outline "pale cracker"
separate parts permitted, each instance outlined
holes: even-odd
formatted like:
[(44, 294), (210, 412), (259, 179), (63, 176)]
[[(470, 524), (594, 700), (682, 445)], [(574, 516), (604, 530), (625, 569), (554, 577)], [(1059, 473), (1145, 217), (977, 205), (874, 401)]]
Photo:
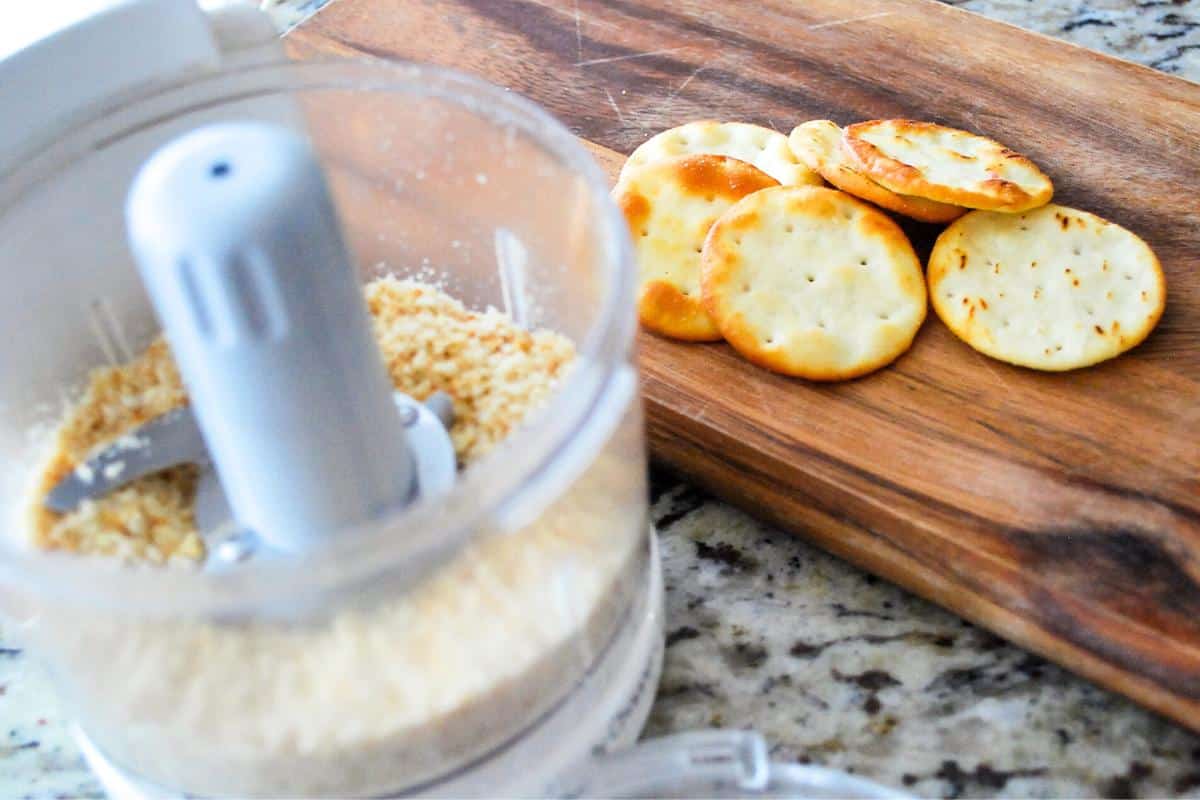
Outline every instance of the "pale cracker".
[(723, 212), (747, 194), (779, 184), (776, 180), (746, 162), (719, 155), (686, 155), (656, 161), (629, 171), (613, 190), (613, 197), (625, 216), (633, 240), (639, 276), (638, 311), (642, 325), (665, 336), (692, 341), (716, 341), (722, 337), (701, 303), (700, 282), (700, 260), (703, 243), (710, 227)]
[(947, 223), (961, 216), (967, 210), (962, 207), (892, 192), (864, 175), (842, 146), (842, 129), (830, 120), (812, 120), (795, 127), (788, 138), (789, 146), (795, 155), (832, 185), (848, 193), (889, 210), (920, 221), (932, 223)]
[(1053, 186), (1050, 180), (1032, 161), (991, 139), (968, 132), (931, 123), (906, 120), (873, 120), (848, 126), (843, 133), (844, 146), (866, 176), (894, 192), (967, 207), (1016, 213), (1045, 205), (1053, 196)]
[(662, 159), (685, 154), (708, 154), (728, 156), (752, 164), (784, 185), (822, 185), (821, 176), (798, 160), (789, 147), (787, 137), (776, 131), (752, 124), (732, 122), (696, 121), (660, 132), (636, 148), (624, 165), (619, 177), (623, 178), (628, 170)]
[(747, 359), (770, 370), (814, 380), (827, 381), (855, 378), (888, 364), (908, 349), (926, 314), (926, 293), (920, 262), (898, 224), (877, 209), (841, 191), (815, 187), (781, 187), (756, 193), (735, 204), (713, 225), (703, 252), (703, 294), (705, 305), (728, 342)]
[(978, 211), (966, 215), (944, 231), (935, 244), (929, 263), (930, 294), (935, 311), (955, 335), (980, 352), (1000, 360), (1040, 370), (1059, 371), (1087, 366), (1113, 357), (1139, 344), (1156, 325), (1165, 305), (1165, 283), (1159, 262), (1149, 246), (1132, 232), (1089, 213), (1053, 204), (1017, 215)]

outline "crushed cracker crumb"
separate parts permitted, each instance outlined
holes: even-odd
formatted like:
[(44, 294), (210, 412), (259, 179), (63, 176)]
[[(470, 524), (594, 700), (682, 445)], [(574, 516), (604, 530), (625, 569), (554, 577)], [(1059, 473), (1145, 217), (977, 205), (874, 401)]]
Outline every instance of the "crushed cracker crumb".
[[(395, 389), (421, 400), (440, 390), (453, 397), (455, 420), (450, 432), (460, 465), (471, 464), (503, 441), (533, 409), (542, 404), (570, 367), (575, 355), (572, 341), (553, 331), (525, 331), (500, 311), (473, 312), (433, 286), (386, 276), (364, 287), (374, 330)], [(156, 564), (197, 562), (206, 555), (193, 515), (197, 468), (185, 465), (144, 477), (62, 516), (43, 507), (42, 500), (52, 487), (93, 452), (159, 415), (189, 402), (166, 342), (160, 336), (135, 360), (121, 366), (94, 370), (85, 392), (58, 429), (53, 453), (43, 467), (31, 515), (33, 543), (38, 547)]]

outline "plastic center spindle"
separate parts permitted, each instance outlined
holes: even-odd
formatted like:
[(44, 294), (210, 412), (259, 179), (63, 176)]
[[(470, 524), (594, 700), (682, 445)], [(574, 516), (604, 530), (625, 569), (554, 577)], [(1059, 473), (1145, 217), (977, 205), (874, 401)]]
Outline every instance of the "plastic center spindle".
[(126, 204), (128, 236), (144, 283), (164, 329), (213, 462), (237, 520), (275, 548), (292, 553), (315, 546), (335, 532), (367, 522), (410, 501), (415, 491), (414, 461), (380, 352), (372, 334), (362, 288), (349, 257), (325, 180), (308, 141), (288, 129), (263, 123), (209, 125), (173, 141), (157, 151), (136, 176)]

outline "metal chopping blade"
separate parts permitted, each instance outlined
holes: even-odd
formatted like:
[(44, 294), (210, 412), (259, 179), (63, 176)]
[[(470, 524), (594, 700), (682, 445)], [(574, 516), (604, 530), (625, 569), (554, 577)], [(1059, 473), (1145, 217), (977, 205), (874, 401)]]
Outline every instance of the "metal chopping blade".
[[(194, 464), (200, 468), (194, 504), (196, 527), (209, 546), (210, 561), (240, 562), (253, 552), (262, 552), (265, 546), (235, 520), (230, 504), (210, 459), (205, 441), (190, 407), (185, 406), (156, 417), (94, 453), (51, 489), (44, 501), (47, 508), (59, 513), (69, 513), (86, 501), (99, 499), (147, 475), (182, 464)], [(451, 396), (439, 391), (421, 403), (398, 391), (393, 396), (402, 425), (406, 428), (415, 458), (417, 490), (422, 496), (435, 495), (450, 490), (456, 477), (456, 460), (448, 432), (455, 418)]]

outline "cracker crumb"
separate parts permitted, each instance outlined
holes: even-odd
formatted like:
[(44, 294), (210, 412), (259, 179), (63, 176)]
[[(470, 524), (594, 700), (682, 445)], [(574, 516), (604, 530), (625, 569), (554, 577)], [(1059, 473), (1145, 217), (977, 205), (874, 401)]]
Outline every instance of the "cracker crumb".
[[(525, 331), (500, 311), (472, 312), (457, 300), (428, 284), (387, 276), (367, 284), (365, 293), (374, 331), (395, 388), (421, 401), (440, 390), (453, 397), (455, 420), (450, 432), (460, 467), (476, 461), (509, 436), (533, 409), (541, 405), (567, 372), (576, 355), (571, 340), (553, 331)], [(159, 564), (193, 564), (205, 557), (205, 547), (195, 525), (194, 504), (198, 472), (194, 466), (180, 466), (136, 480), (65, 515), (45, 509), (42, 501), (52, 487), (97, 449), (123, 437), (136, 443), (130, 432), (151, 419), (189, 402), (166, 341), (160, 337), (132, 362), (116, 367), (98, 368), (91, 373), (84, 394), (58, 427), (51, 455), (43, 466), (30, 516), (33, 544), (39, 548)]]

